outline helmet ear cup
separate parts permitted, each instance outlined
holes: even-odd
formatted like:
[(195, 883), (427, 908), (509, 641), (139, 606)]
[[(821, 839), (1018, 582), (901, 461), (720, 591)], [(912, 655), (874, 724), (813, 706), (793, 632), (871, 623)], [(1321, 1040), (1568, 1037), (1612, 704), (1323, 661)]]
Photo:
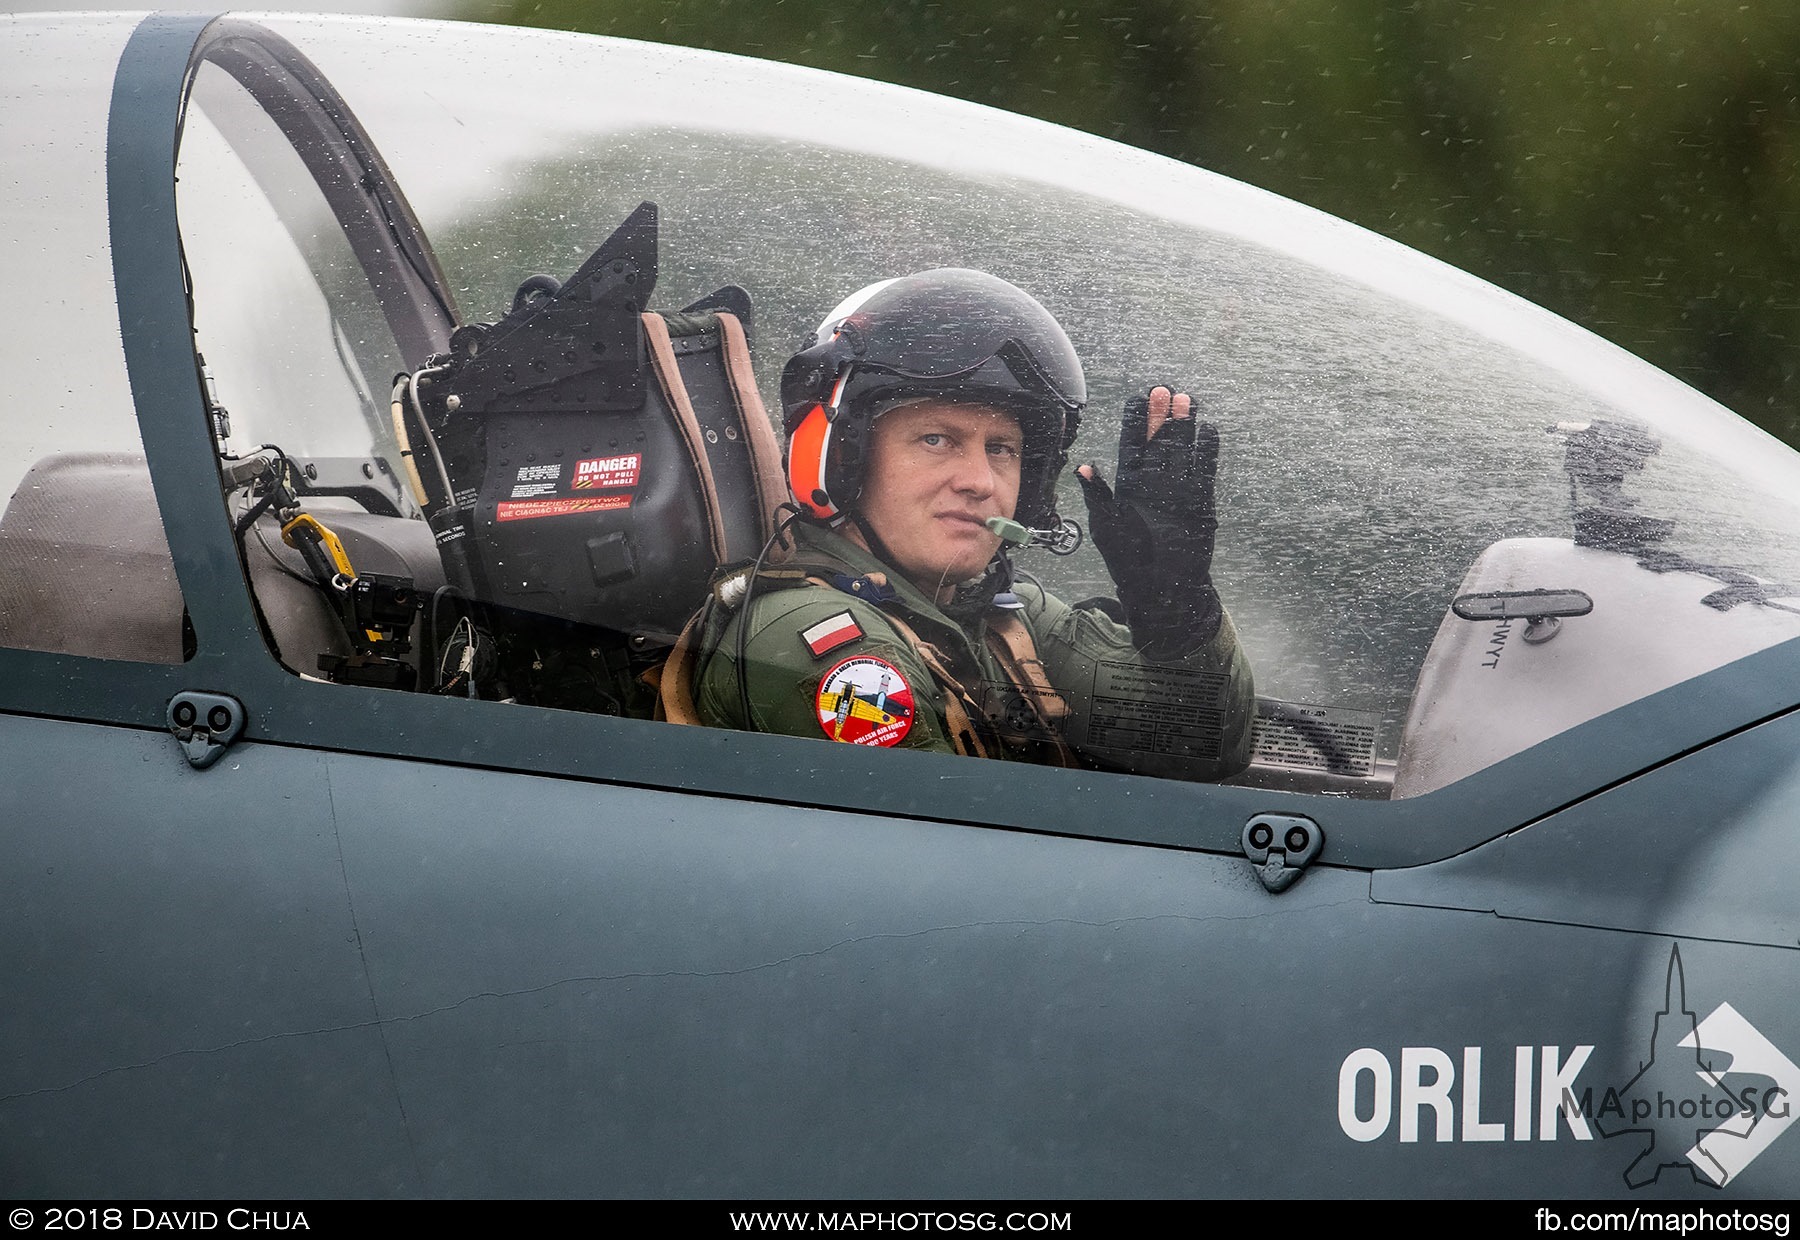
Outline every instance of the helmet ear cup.
[(789, 437), (787, 468), (789, 489), (794, 500), (813, 517), (822, 521), (835, 521), (843, 514), (832, 497), (828, 468), (833, 426), (823, 405), (815, 404), (801, 419)]

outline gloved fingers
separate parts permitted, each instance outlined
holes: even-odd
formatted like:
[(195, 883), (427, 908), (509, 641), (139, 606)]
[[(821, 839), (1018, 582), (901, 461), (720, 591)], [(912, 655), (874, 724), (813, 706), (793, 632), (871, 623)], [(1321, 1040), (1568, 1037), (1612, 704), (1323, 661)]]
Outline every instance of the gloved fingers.
[[(1150, 449), (1162, 486), (1155, 506), (1169, 509), (1191, 507), (1197, 500), (1209, 504), (1213, 479), (1216, 473), (1219, 442), (1216, 425), (1197, 420), (1190, 401), (1186, 417), (1173, 412)], [(1175, 401), (1172, 407), (1179, 412), (1180, 402)]]
[(1183, 421), (1190, 418), (1194, 404), (1190, 396), (1167, 385), (1160, 384), (1151, 389), (1146, 398), (1147, 423), (1146, 428), (1146, 439), (1155, 439), (1168, 421)]
[(1167, 386), (1159, 385), (1151, 389), (1146, 397), (1147, 413), (1146, 438), (1153, 441), (1172, 411), (1172, 391)]
[(1090, 518), (1090, 523), (1096, 520), (1104, 521), (1116, 515), (1117, 505), (1112, 489), (1094, 465), (1090, 464), (1077, 468), (1076, 474)]
[(1195, 420), (1191, 417), (1171, 417), (1163, 423), (1157, 436), (1151, 443), (1151, 451), (1178, 459), (1191, 452), (1194, 439)]
[(1149, 561), (1154, 543), (1152, 532), (1142, 516), (1131, 504), (1119, 500), (1100, 473), (1090, 464), (1077, 469), (1076, 474), (1087, 507), (1089, 532), (1116, 583), (1140, 570)]
[[(1192, 471), (1195, 422), (1191, 415), (1178, 418), (1171, 413), (1160, 425), (1154, 438), (1145, 446), (1143, 459), (1131, 480), (1133, 489), (1127, 498), (1147, 503), (1154, 508), (1163, 508), (1178, 502), (1190, 485)], [(1146, 491), (1141, 496), (1136, 488), (1141, 487)], [(1120, 484), (1124, 486), (1125, 480), (1121, 475)], [(1170, 400), (1171, 411), (1176, 404)]]
[(1121, 420), (1118, 460), (1118, 467), (1122, 477), (1129, 476), (1141, 459), (1148, 439), (1149, 399), (1145, 396), (1135, 396), (1125, 402)]
[(1154, 438), (1162, 426), (1162, 421), (1157, 420), (1154, 416), (1158, 403), (1155, 398), (1155, 393), (1167, 393), (1167, 416), (1164, 421), (1182, 422), (1191, 418), (1195, 402), (1187, 393), (1160, 385), (1153, 393), (1151, 406), (1152, 422), (1149, 435)]

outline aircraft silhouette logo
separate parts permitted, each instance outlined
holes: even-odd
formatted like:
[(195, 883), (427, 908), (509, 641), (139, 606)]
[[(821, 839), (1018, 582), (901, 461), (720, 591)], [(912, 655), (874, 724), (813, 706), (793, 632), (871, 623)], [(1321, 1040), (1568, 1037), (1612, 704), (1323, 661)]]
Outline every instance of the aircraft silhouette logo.
[[(1645, 1147), (1623, 1172), (1627, 1185), (1635, 1189), (1657, 1182), (1664, 1171), (1688, 1172), (1696, 1182), (1722, 1188), (1731, 1182), (1785, 1133), (1795, 1120), (1794, 1105), (1800, 1098), (1800, 1068), (1727, 1002), (1700, 1020), (1688, 1005), (1679, 948), (1672, 947), (1662, 1008), (1654, 1014), (1647, 1057), (1628, 1081), (1595, 1097), (1591, 1089), (1566, 1101), (1594, 1123), (1604, 1138), (1641, 1137)], [(1659, 1132), (1680, 1131), (1687, 1121), (1694, 1122), (1692, 1145), (1674, 1148), (1659, 1146)]]

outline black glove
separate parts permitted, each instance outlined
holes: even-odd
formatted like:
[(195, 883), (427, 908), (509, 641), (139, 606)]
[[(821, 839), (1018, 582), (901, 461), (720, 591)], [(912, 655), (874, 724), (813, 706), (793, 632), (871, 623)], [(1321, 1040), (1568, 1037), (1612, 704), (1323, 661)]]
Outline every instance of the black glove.
[[(1091, 465), (1077, 471), (1088, 511), (1090, 532), (1113, 578), (1135, 640), (1152, 658), (1179, 658), (1194, 652), (1217, 636), (1223, 609), (1210, 575), (1217, 525), (1214, 490), (1219, 442), (1215, 426), (1172, 414), (1181, 402), (1166, 387), (1128, 401), (1122, 421), (1116, 492)], [(1170, 413), (1151, 434), (1152, 403)]]

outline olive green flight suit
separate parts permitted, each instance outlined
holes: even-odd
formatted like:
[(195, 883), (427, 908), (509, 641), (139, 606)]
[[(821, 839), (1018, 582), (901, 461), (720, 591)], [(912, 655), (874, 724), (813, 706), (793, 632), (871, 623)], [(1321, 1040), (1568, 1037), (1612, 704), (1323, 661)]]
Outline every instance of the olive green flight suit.
[[(1024, 580), (1014, 588), (1024, 610), (1006, 611), (991, 604), (992, 591), (941, 607), (865, 549), (825, 527), (801, 525), (794, 532), (798, 548), (791, 562), (759, 580), (751, 604), (745, 659), (751, 718), (743, 719), (736, 659), (742, 616), (716, 603), (695, 658), (694, 708), (702, 722), (714, 726), (1115, 770), (1195, 780), (1221, 779), (1248, 765), (1254, 709), (1253, 677), (1228, 614), (1213, 641), (1183, 659), (1153, 666), (1140, 654), (1127, 629), (1096, 609), (1072, 607)], [(1034, 681), (989, 633), (1006, 627), (1009, 614), (1023, 623), (1042, 665)]]

